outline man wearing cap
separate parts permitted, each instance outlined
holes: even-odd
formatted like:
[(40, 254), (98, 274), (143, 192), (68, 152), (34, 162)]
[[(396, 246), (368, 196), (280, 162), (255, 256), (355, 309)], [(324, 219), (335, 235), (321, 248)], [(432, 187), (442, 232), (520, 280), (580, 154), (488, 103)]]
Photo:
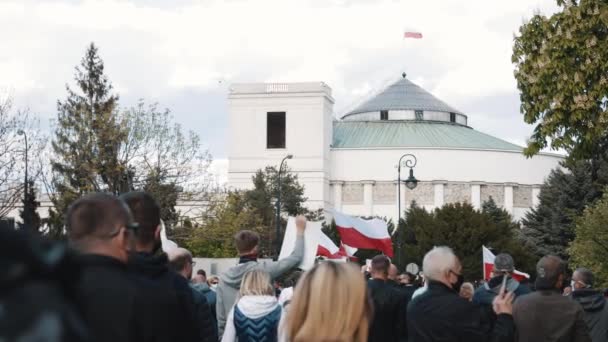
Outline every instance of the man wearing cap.
[(593, 342), (608, 341), (608, 304), (604, 296), (603, 292), (594, 289), (594, 275), (590, 270), (583, 268), (578, 268), (573, 275), (571, 285), (572, 291), (571, 298), (580, 304), (585, 312), (585, 320), (590, 330), (591, 337)]
[(496, 318), (492, 305), (494, 299), (500, 291), (502, 285), (503, 277), (507, 275), (506, 289), (508, 292), (512, 292), (515, 296), (516, 301), (518, 297), (531, 293), (530, 289), (526, 286), (521, 285), (518, 281), (511, 277), (515, 269), (514, 266), (514, 261), (510, 254), (502, 253), (496, 256), (492, 273), (492, 278), (487, 282), (476, 290), (472, 298), (473, 303), (482, 306), (484, 312), (491, 325), (495, 322)]
[(561, 342), (592, 342), (584, 318), (583, 308), (576, 302), (567, 297), (562, 296), (561, 289), (565, 286), (566, 272), (566, 264), (558, 256), (545, 256), (536, 265), (537, 276), (535, 284), (537, 291), (522, 297), (514, 303), (513, 314), (518, 342), (554, 341)]

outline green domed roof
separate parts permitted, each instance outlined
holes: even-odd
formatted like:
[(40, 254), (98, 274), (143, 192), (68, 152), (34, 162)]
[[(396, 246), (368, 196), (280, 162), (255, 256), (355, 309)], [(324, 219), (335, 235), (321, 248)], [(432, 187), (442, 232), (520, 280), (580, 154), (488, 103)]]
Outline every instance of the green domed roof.
[(465, 126), (448, 123), (416, 121), (333, 121), (333, 148), (384, 148), (411, 147), (475, 149), (484, 150), (523, 151), (522, 147), (516, 145)]

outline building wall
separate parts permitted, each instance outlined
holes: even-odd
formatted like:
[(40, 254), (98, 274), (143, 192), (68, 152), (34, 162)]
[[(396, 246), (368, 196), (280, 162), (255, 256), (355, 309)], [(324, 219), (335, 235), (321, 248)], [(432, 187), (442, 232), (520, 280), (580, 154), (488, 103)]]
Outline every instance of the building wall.
[[(294, 157), (286, 162), (290, 169), (297, 174), (301, 183), (305, 185), (305, 196), (309, 198), (309, 207), (326, 207), (330, 204), (329, 185), (330, 147), (332, 139), (332, 124), (333, 102), (330, 88), (319, 81), (318, 83), (261, 84), (236, 84), (232, 86), (229, 98), (229, 134), (227, 140), (229, 144), (229, 157), (228, 180), (230, 187), (243, 189), (252, 188), (251, 178), (255, 171), (270, 166), (278, 167), (283, 157), (291, 153)], [(266, 149), (266, 112), (278, 112), (286, 112), (286, 149)]]

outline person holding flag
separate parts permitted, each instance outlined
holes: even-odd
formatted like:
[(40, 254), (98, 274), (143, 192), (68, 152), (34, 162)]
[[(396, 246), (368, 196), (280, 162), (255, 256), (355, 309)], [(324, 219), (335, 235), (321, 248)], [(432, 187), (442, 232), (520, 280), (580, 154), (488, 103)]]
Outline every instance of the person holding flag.
[[(515, 297), (514, 301), (519, 297), (530, 293), (531, 291), (528, 287), (521, 284), (513, 277), (515, 270), (513, 257), (506, 253), (502, 253), (495, 256), (493, 262), (493, 268), (491, 272), (491, 278), (482, 286), (477, 289), (473, 296), (472, 302), (481, 306), (489, 322), (493, 325), (496, 319), (496, 315), (493, 309), (492, 304), (495, 298), (499, 293), (505, 277), (506, 277), (505, 287), (507, 292), (512, 292)], [(491, 252), (485, 247), (483, 247), (486, 254)]]

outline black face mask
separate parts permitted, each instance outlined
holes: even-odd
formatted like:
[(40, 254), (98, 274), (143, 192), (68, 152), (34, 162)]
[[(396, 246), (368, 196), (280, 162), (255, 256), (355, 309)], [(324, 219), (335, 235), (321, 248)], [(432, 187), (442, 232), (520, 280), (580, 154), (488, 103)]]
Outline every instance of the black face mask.
[(450, 272), (457, 276), (457, 280), (455, 283), (451, 283), (452, 287), (453, 290), (457, 292), (461, 290), (460, 289), (462, 285), (464, 282), (464, 276), (461, 274), (459, 274), (450, 270)]

